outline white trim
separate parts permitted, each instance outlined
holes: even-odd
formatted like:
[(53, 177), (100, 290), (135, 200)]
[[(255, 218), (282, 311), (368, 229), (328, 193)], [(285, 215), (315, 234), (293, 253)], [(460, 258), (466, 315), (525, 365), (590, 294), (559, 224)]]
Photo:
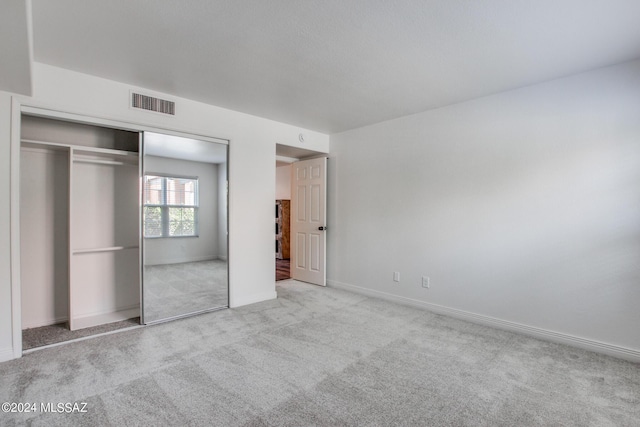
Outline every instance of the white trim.
[(21, 103), (15, 96), (12, 97), (10, 151), (10, 265), (11, 286), (12, 328), (12, 344), (13, 350), (12, 354), (13, 358), (20, 358), (22, 354), (21, 286), (20, 265), (20, 165)]
[(144, 163), (145, 159), (144, 144), (144, 132), (138, 132), (138, 152), (139, 156), (138, 167), (139, 186), (138, 191), (138, 235), (139, 247), (138, 256), (139, 270), (138, 274), (139, 280), (139, 288), (140, 322), (143, 326), (145, 317), (144, 310), (144, 246), (145, 244), (143, 234), (144, 233), (143, 220), (144, 199), (143, 192), (143, 179), (145, 167)]
[(121, 321), (140, 316), (140, 307), (138, 303), (136, 305), (120, 308), (115, 311), (91, 313), (77, 316), (74, 319), (74, 326), (73, 330), (82, 329), (99, 325)]
[(277, 293), (274, 289), (274, 291), (270, 291), (251, 295), (245, 297), (234, 299), (232, 303), (234, 305), (230, 305), (231, 308), (236, 308), (247, 305), (265, 301), (272, 300), (277, 298)]
[(74, 182), (75, 168), (73, 167), (74, 147), (70, 147), (69, 150), (68, 177), (68, 197), (67, 199), (68, 207), (67, 223), (68, 235), (67, 251), (68, 255), (67, 261), (68, 293), (68, 314), (69, 318), (68, 325), (70, 330), (75, 330), (75, 313), (74, 296), (75, 292), (74, 269), (72, 268), (73, 262), (73, 252), (71, 246), (74, 241), (75, 229), (72, 225), (74, 224), (74, 212), (72, 199), (72, 195), (74, 192)]
[(328, 286), (390, 301), (428, 310), (429, 311), (468, 321), (524, 334), (545, 340), (563, 344), (635, 362), (640, 362), (640, 350), (632, 349), (572, 335), (487, 316), (401, 296), (362, 287), (333, 280), (327, 280)]

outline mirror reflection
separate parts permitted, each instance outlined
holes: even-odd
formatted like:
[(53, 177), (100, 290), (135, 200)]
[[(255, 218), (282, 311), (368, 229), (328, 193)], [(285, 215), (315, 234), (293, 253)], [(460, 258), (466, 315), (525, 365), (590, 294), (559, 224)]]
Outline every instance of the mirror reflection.
[(142, 177), (143, 263), (143, 323), (149, 323), (228, 306), (227, 229), (227, 145), (146, 132), (143, 138), (144, 153)]

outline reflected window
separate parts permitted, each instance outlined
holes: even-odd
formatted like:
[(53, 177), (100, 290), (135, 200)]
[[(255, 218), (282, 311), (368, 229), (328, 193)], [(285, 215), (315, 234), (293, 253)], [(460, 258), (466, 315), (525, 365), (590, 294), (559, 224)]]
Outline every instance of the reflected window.
[(150, 175), (144, 175), (144, 238), (151, 238), (191, 236), (197, 236), (198, 216), (198, 178), (192, 178)]

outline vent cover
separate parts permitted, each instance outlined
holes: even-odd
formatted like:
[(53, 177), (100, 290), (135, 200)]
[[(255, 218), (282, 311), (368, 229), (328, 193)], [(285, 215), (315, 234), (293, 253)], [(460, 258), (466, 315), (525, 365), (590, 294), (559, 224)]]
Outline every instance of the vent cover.
[(171, 115), (175, 115), (175, 102), (161, 99), (153, 97), (132, 92), (132, 107)]

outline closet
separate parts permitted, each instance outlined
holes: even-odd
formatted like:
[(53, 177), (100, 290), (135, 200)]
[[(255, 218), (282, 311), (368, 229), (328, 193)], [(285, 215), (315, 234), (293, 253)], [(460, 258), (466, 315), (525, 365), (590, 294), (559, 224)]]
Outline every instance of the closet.
[(23, 329), (67, 322), (69, 329), (75, 330), (140, 316), (140, 256), (139, 133), (23, 115), (21, 127), (20, 200), (22, 324)]

